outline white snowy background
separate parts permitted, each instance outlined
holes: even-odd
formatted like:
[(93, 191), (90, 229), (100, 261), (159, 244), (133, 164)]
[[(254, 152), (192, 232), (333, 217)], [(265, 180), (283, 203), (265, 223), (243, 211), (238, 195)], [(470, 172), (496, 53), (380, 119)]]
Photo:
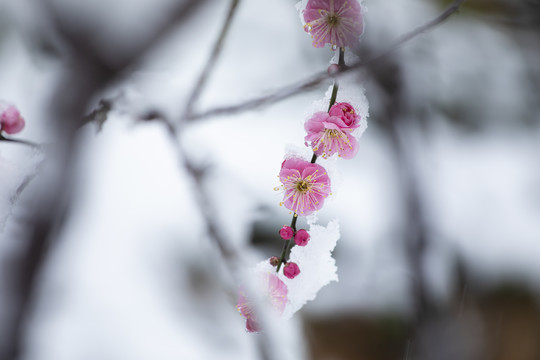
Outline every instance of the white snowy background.
[[(24, 359), (57, 360), (90, 359), (257, 359), (256, 336), (245, 332), (243, 319), (235, 309), (236, 296), (224, 284), (231, 281), (206, 234), (189, 182), (162, 124), (137, 122), (140, 112), (156, 107), (170, 119), (178, 119), (192, 85), (214, 42), (227, 10), (228, 1), (210, 1), (190, 18), (189, 25), (168, 38), (125, 81), (107, 93), (120, 99), (100, 133), (94, 123), (81, 130), (83, 149), (78, 168), (75, 207), (40, 280), (39, 298), (28, 324)], [(454, 285), (454, 263), (458, 256), (486, 283), (515, 277), (540, 290), (540, 140), (538, 88), (531, 79), (539, 76), (537, 43), (517, 42), (501, 25), (465, 11), (434, 30), (406, 44), (392, 56), (403, 65), (408, 104), (429, 106), (428, 132), (419, 127), (409, 132), (424, 205), (428, 208), (431, 242), (425, 265), (430, 290), (442, 302), (449, 301)], [(366, 79), (366, 95), (370, 104), (369, 126), (361, 139), (357, 158), (332, 164), (340, 171), (333, 194), (317, 217), (320, 225), (339, 218), (341, 237), (334, 252), (339, 280), (323, 288), (318, 296), (283, 326), (278, 351), (281, 359), (309, 358), (301, 318), (389, 312), (407, 313), (410, 302), (408, 288), (411, 274), (403, 254), (400, 182), (393, 157), (381, 126), (382, 103), (377, 88)], [(252, 265), (273, 255), (249, 244), (253, 230), (273, 232), (291, 220), (287, 210), (279, 206), (277, 173), (287, 148), (303, 145), (305, 111), (324, 96), (330, 82), (280, 103), (231, 116), (206, 119), (189, 126), (180, 138), (191, 158), (211, 168), (208, 186), (223, 233), (243, 249)], [(328, 49), (315, 49), (301, 25), (292, 0), (249, 0), (241, 2), (220, 60), (197, 109), (233, 104), (303, 79), (326, 68), (333, 53)], [(0, 98), (16, 104), (27, 122), (20, 138), (46, 144), (51, 135), (44, 115), (62, 63), (52, 55), (44, 55), (34, 40), (41, 16), (39, 6), (33, 0), (0, 1)], [(110, 43), (129, 47), (131, 41), (162, 18), (172, 0), (56, 1), (76, 21), (85, 22)], [(6, 262), (15, 251), (30, 199), (41, 179), (37, 176), (14, 207), (10, 202), (17, 187), (42, 159), (40, 153), (22, 146), (0, 142), (0, 261)], [(362, 40), (373, 49), (383, 49), (395, 38), (436, 16), (442, 8), (427, 0), (366, 0), (366, 30)], [(455, 113), (476, 119), (476, 124), (455, 125)]]

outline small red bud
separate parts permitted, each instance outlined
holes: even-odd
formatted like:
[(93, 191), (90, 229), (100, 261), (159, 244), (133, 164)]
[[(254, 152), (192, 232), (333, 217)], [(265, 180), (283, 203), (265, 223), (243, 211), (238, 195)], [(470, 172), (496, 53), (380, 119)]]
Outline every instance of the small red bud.
[(283, 226), (279, 231), (279, 233), (280, 237), (284, 240), (289, 240), (294, 236), (294, 232), (292, 228), (288, 226)]
[(284, 266), (283, 271), (284, 275), (288, 278), (291, 279), (295, 278), (299, 273), (300, 275), (300, 270), (297, 264), (293, 262), (289, 262)]
[(278, 265), (280, 261), (279, 257), (273, 256), (269, 259), (269, 263), (273, 266), (278, 266)]
[(298, 230), (294, 238), (295, 243), (299, 246), (306, 246), (310, 239), (310, 235), (309, 234), (305, 229), (300, 229), (302, 230)]

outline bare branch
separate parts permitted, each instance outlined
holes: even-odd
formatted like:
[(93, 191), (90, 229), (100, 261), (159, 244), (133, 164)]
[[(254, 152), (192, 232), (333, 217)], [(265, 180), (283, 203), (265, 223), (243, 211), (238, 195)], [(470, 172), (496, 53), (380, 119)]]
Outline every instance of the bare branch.
[(349, 72), (370, 66), (370, 65), (394, 52), (397, 48), (421, 34), (429, 31), (441, 24), (460, 9), (459, 8), (465, 0), (456, 0), (438, 16), (434, 19), (419, 27), (403, 35), (393, 42), (393, 44), (379, 54), (365, 61), (357, 62), (346, 68), (341, 70), (336, 74), (328, 74), (326, 71), (318, 73), (299, 83), (288, 85), (278, 89), (270, 94), (249, 100), (236, 105), (218, 107), (188, 116), (187, 120), (192, 121), (199, 120), (211, 117), (228, 115), (242, 112), (268, 105), (276, 103), (309, 90), (317, 86), (327, 79), (338, 77)]
[(396, 40), (394, 42), (390, 47), (378, 55), (370, 59), (364, 63), (357, 63), (350, 68), (358, 68), (363, 67), (369, 65), (378, 60), (388, 55), (394, 51), (399, 47), (410, 40), (422, 34), (432, 30), (436, 27), (441, 24), (450, 17), (450, 16), (459, 11), (459, 8), (465, 0), (455, 0), (447, 9), (434, 19), (419, 27), (403, 35)]
[(8, 142), (16, 144), (25, 145), (35, 149), (41, 149), (42, 145), (39, 144), (31, 141), (21, 139), (7, 138), (0, 134), (0, 141)]
[(200, 74), (198, 79), (187, 101), (185, 111), (182, 119), (189, 118), (197, 101), (199, 98), (202, 91), (214, 68), (221, 53), (225, 39), (227, 35), (240, 0), (232, 0), (230, 6), (228, 13), (222, 28), (220, 34), (204, 67)]

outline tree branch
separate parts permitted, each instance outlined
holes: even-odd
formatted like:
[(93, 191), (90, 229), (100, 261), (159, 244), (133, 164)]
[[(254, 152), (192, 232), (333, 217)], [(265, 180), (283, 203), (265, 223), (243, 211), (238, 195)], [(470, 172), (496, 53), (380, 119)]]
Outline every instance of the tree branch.
[(42, 145), (39, 144), (31, 141), (21, 139), (7, 138), (0, 134), (0, 141), (9, 142), (16, 144), (25, 145), (35, 149), (41, 149)]
[(239, 0), (232, 0), (230, 6), (228, 13), (222, 28), (210, 55), (197, 80), (187, 101), (186, 106), (182, 120), (190, 118), (194, 107), (200, 96), (213, 70), (222, 51), (223, 45), (231, 25), (235, 13), (239, 3)]
[(341, 76), (346, 73), (366, 67), (387, 56), (393, 52), (399, 47), (405, 43), (413, 39), (419, 35), (429, 31), (441, 24), (460, 9), (459, 8), (465, 0), (456, 0), (438, 16), (434, 19), (396, 39), (393, 44), (379, 54), (365, 61), (357, 62), (346, 68), (341, 70), (336, 74), (328, 74), (326, 71), (318, 73), (305, 80), (295, 84), (285, 86), (267, 95), (259, 97), (234, 105), (215, 108), (188, 116), (187, 120), (192, 121), (199, 120), (211, 117), (229, 115), (246, 111), (276, 103), (316, 87), (327, 79)]

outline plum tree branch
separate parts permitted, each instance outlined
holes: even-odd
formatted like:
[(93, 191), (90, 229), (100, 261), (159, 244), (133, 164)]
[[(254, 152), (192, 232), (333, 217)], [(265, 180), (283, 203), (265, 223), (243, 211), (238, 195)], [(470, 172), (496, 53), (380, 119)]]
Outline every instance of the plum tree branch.
[(342, 69), (336, 74), (328, 74), (326, 71), (318, 73), (298, 83), (285, 86), (274, 91), (270, 94), (254, 98), (238, 104), (210, 109), (199, 113), (191, 114), (187, 114), (186, 121), (195, 121), (217, 116), (222, 116), (234, 114), (250, 110), (282, 101), (317, 86), (327, 79), (341, 76), (346, 73), (368, 67), (383, 58), (394, 52), (397, 48), (418, 36), (431, 30), (443, 23), (452, 15), (456, 13), (465, 0), (454, 0), (440, 15), (426, 23), (401, 36), (397, 39), (387, 48), (377, 55), (365, 61), (361, 61), (354, 63), (346, 68)]
[(225, 40), (230, 28), (234, 16), (238, 7), (240, 0), (232, 0), (228, 12), (227, 16), (218, 37), (208, 58), (206, 63), (199, 76), (186, 103), (183, 119), (190, 117), (193, 111), (193, 109), (201, 94), (221, 54)]

